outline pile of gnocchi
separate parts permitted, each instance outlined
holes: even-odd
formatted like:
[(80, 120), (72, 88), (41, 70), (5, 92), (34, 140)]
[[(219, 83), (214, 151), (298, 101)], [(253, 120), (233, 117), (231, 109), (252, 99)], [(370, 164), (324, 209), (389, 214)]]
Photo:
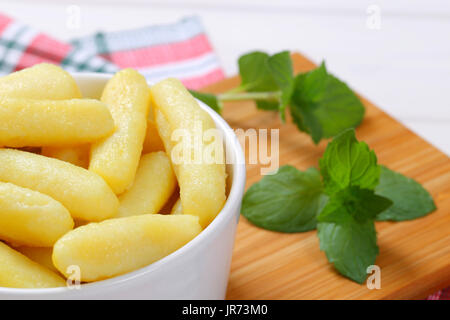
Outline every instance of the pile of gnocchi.
[[(0, 287), (27, 288), (44, 288), (65, 286), (75, 267), (81, 282), (93, 282), (113, 277), (142, 268), (162, 258), (181, 247), (198, 235), (218, 214), (226, 201), (226, 183), (225, 160), (199, 163), (173, 161), (172, 152), (177, 142), (172, 138), (176, 129), (203, 140), (202, 132), (215, 127), (215, 123), (177, 79), (167, 79), (149, 87), (144, 77), (133, 69), (125, 69), (115, 74), (107, 83), (99, 100), (83, 98), (77, 84), (70, 74), (56, 65), (40, 64), (0, 78)], [(223, 149), (222, 140), (212, 140), (201, 144), (201, 148)], [(194, 128), (199, 122), (201, 131)]]

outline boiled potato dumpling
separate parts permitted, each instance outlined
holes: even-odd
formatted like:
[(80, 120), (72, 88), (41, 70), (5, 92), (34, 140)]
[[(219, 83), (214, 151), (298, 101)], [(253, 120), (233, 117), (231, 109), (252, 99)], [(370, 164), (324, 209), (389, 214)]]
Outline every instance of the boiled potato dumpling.
[(17, 150), (0, 148), (0, 181), (10, 182), (19, 186), (40, 192), (49, 196), (58, 201), (67, 208), (73, 217), (89, 221), (100, 221), (112, 217), (117, 214), (118, 204), (118, 199), (103, 179), (94, 173), (82, 168), (61, 160), (50, 158), (32, 153)]
[(171, 210), (171, 214), (176, 214), (174, 215), (183, 214), (182, 206), (181, 201), (181, 199), (178, 199), (175, 203)]
[(154, 152), (142, 156), (139, 165), (134, 182), (131, 188), (119, 197), (119, 204), (118, 217), (130, 216), (133, 215), (158, 213), (173, 193), (176, 187), (176, 178), (174, 174), (169, 160), (167, 156), (164, 152)]
[(75, 81), (71, 75), (60, 67), (52, 64), (42, 63), (10, 74), (0, 78), (0, 93), (5, 96), (12, 97), (34, 99), (42, 99), (61, 100), (77, 98), (81, 98), (81, 93)]
[(89, 164), (89, 159), (90, 145), (80, 145), (82, 146), (66, 147), (43, 147), (41, 153), (42, 155), (53, 158), (68, 162), (81, 167), (87, 169)]
[[(225, 191), (226, 174), (222, 140), (206, 141), (205, 136), (209, 129), (216, 129), (215, 123), (208, 113), (201, 108), (193, 97), (184, 87), (178, 79), (166, 79), (151, 87), (152, 105), (155, 109), (155, 117), (159, 133), (164, 143), (166, 151), (170, 156), (179, 184), (181, 201), (184, 213), (199, 216), (202, 227), (206, 227), (215, 217), (223, 207), (226, 198)], [(181, 142), (175, 141), (173, 135), (175, 131), (181, 137), (189, 135), (192, 141), (199, 140), (203, 142), (197, 150), (193, 141), (186, 149), (182, 149), (182, 152), (186, 151), (192, 153), (186, 157), (187, 161), (183, 161), (184, 155), (182, 155), (175, 161), (174, 149), (180, 147)], [(212, 162), (207, 162), (202, 158), (200, 162), (189, 161), (196, 151), (203, 156), (207, 150), (218, 150)]]
[[(155, 120), (151, 119), (147, 119), (147, 130), (143, 145), (143, 149), (142, 151), (144, 154), (152, 152), (160, 151), (164, 151), (164, 145), (159, 135), (157, 127)], [(153, 112), (151, 109), (151, 113), (153, 117)]]
[(20, 246), (15, 248), (18, 251), (33, 261), (57, 273), (59, 273), (59, 272), (55, 267), (53, 264), (52, 257), (53, 247), (34, 247)]
[[(0, 78), (0, 91), (4, 96), (22, 98), (56, 100), (77, 99), (82, 97), (78, 86), (74, 79), (69, 73), (58, 66), (45, 63), (41, 63), (29, 68), (21, 70)], [(60, 159), (86, 168), (88, 164), (89, 152), (83, 147), (73, 146), (75, 147), (47, 147), (42, 149), (44, 155)]]
[(39, 192), (17, 186), (13, 184), (0, 182), (0, 239), (14, 242), (15, 244), (19, 244), (31, 246), (52, 246), (62, 236), (73, 228), (74, 222), (68, 210), (62, 204), (48, 196)]
[(151, 214), (112, 219), (97, 223), (91, 223), (69, 232), (56, 242), (54, 247), (53, 256), (54, 265), (64, 275), (68, 266), (73, 265), (79, 266), (82, 281), (94, 281), (109, 278), (135, 270), (150, 264), (166, 256), (184, 245), (200, 233), (202, 229), (198, 222), (198, 217), (187, 215), (169, 215)]
[(116, 194), (120, 194), (130, 187), (134, 179), (143, 147), (143, 142), (146, 134), (147, 118), (150, 101), (150, 95), (148, 86), (145, 78), (136, 71), (131, 69), (126, 69), (117, 73), (108, 81), (101, 97), (101, 101), (108, 105), (116, 126), (115, 132), (107, 138), (97, 142), (92, 145), (89, 170), (98, 174), (107, 182)]
[(45, 100), (15, 98), (0, 96), (0, 145), (12, 147), (39, 146), (68, 146), (92, 142), (111, 134), (114, 129), (114, 122), (105, 104), (97, 100), (91, 99)]
[(50, 270), (31, 260), (27, 257), (0, 241), (0, 287), (23, 288), (41, 288), (62, 287), (66, 285), (65, 281), (62, 277)]

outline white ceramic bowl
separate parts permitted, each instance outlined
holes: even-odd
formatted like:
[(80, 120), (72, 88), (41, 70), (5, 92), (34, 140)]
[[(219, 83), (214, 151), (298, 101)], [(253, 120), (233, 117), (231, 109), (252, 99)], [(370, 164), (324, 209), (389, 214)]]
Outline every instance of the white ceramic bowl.
[[(0, 288), (0, 300), (5, 299), (225, 299), (236, 228), (240, 213), (241, 201), (243, 196), (245, 184), (245, 161), (241, 147), (234, 132), (222, 118), (203, 103), (199, 102), (200, 106), (208, 112), (214, 120), (218, 128), (223, 132), (226, 151), (231, 156), (232, 164), (227, 165), (228, 181), (228, 198), (222, 210), (209, 226), (195, 238), (183, 247), (162, 259), (144, 268), (110, 279), (83, 285), (78, 289), (73, 288), (27, 289)], [(84, 97), (98, 98), (105, 84), (112, 75), (91, 73), (74, 73), (73, 76), (79, 85)]]

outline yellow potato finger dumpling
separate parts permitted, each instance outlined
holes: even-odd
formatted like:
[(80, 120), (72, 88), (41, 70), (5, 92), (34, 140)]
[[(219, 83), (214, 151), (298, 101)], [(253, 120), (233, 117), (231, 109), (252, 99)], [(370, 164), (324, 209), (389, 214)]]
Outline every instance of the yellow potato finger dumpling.
[(75, 81), (71, 75), (60, 67), (52, 64), (42, 63), (20, 71), (12, 73), (6, 76), (0, 77), (0, 94), (5, 96), (21, 98), (38, 99), (62, 100), (66, 99), (81, 98), (81, 93)]
[(131, 188), (119, 197), (119, 204), (118, 217), (130, 216), (134, 215), (158, 213), (173, 193), (176, 187), (176, 178), (167, 155), (163, 152), (157, 152), (144, 155), (141, 158), (134, 182)]
[(17, 186), (13, 184), (0, 182), (0, 239), (14, 242), (16, 244), (32, 246), (52, 246), (62, 236), (73, 228), (74, 222), (68, 210), (62, 204), (48, 196), (39, 192)]
[(41, 288), (62, 287), (66, 285), (65, 280), (57, 274), (33, 261), (0, 241), (0, 287), (23, 288)]
[(66, 148), (54, 147), (43, 147), (41, 153), (41, 154), (45, 156), (54, 158), (71, 163), (73, 164), (87, 169), (89, 164), (89, 159), (90, 145), (82, 145), (80, 146), (70, 147)]
[[(144, 154), (152, 152), (160, 151), (164, 151), (164, 145), (159, 135), (155, 121), (150, 119), (147, 119), (147, 130), (146, 135), (144, 140), (142, 153)], [(153, 111), (149, 111), (152, 112), (153, 115)]]
[[(180, 187), (180, 196), (184, 214), (197, 215), (200, 219), (200, 223), (204, 228), (212, 221), (222, 208), (226, 199), (225, 190), (226, 174), (222, 140), (211, 139), (208, 143), (203, 135), (211, 129), (216, 129), (215, 123), (208, 113), (201, 108), (193, 97), (184, 87), (178, 79), (166, 79), (151, 87), (152, 105), (155, 109), (155, 117), (159, 133), (165, 146), (166, 151), (170, 156)], [(192, 148), (185, 148), (192, 154), (187, 156), (188, 162), (183, 160), (184, 155), (179, 156), (175, 161), (173, 152), (175, 147), (179, 147), (181, 142), (174, 141), (173, 133), (177, 133), (179, 138), (190, 136)], [(220, 150), (220, 153), (215, 153), (216, 158), (211, 162), (205, 161), (203, 157), (207, 150)], [(201, 156), (200, 162), (189, 161), (197, 151)], [(193, 147), (196, 139), (203, 142), (197, 150)], [(183, 153), (185, 149), (181, 149)]]
[(200, 233), (201, 229), (197, 217), (185, 215), (169, 215), (151, 214), (112, 219), (97, 223), (91, 223), (73, 230), (58, 240), (54, 247), (53, 254), (53, 262), (57, 269), (64, 274), (68, 266), (73, 265), (80, 266), (81, 281), (94, 281), (112, 277), (132, 271), (148, 265), (166, 256), (184, 245)]
[(35, 247), (19, 246), (21, 247), (16, 247), (15, 249), (33, 261), (57, 273), (59, 272), (55, 267), (53, 264), (52, 257), (53, 247)]
[(60, 160), (22, 151), (11, 149), (0, 149), (0, 181), (10, 182), (16, 185), (43, 193), (58, 201), (67, 208), (73, 217), (89, 221), (100, 221), (115, 216), (118, 208), (118, 199), (103, 179), (94, 173), (82, 168)]
[(181, 199), (178, 199), (175, 203), (173, 207), (172, 206), (171, 214), (177, 215), (179, 214), (183, 214), (182, 208)]
[(12, 147), (37, 146), (63, 146), (81, 144), (95, 141), (112, 133), (114, 129), (114, 122), (106, 105), (99, 101), (92, 99), (46, 100), (15, 98), (0, 96), (0, 145)]
[(116, 127), (115, 132), (110, 136), (92, 145), (89, 169), (104, 178), (116, 194), (120, 194), (130, 187), (133, 182), (143, 147), (143, 142), (146, 134), (147, 118), (149, 107), (149, 89), (145, 78), (136, 71), (131, 69), (126, 69), (117, 73), (108, 82), (103, 92), (101, 99), (108, 107), (114, 120)]
[[(81, 93), (78, 86), (72, 76), (60, 67), (52, 64), (43, 63), (8, 75), (0, 78), (0, 90), (1, 94), (9, 97), (36, 99), (59, 100), (82, 98)], [(80, 151), (77, 147), (49, 147), (51, 151), (44, 147), (46, 155), (66, 161), (86, 168), (88, 164), (88, 153), (82, 146)], [(86, 153), (86, 157), (82, 156)]]

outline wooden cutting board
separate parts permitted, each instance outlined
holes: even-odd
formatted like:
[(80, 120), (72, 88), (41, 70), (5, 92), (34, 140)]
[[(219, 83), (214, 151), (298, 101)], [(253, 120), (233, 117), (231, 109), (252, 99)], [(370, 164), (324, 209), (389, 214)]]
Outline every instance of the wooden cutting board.
[[(380, 253), (376, 261), (381, 269), (381, 289), (369, 290), (366, 285), (360, 285), (337, 274), (327, 260), (324, 252), (320, 251), (316, 231), (293, 234), (285, 234), (263, 230), (252, 225), (241, 216), (237, 231), (227, 295), (227, 299), (421, 299), (441, 288), (450, 287), (450, 158), (365, 99), (361, 98), (366, 108), (366, 113), (363, 123), (357, 128), (357, 138), (366, 142), (375, 150), (380, 163), (417, 180), (431, 193), (439, 210), (423, 218), (405, 222), (380, 222), (376, 224)], [(316, 166), (328, 142), (323, 141), (316, 147), (309, 136), (301, 132), (288, 120), (288, 124), (281, 124), (278, 115), (272, 112), (258, 111), (252, 102), (233, 102), (225, 105), (223, 116), (233, 128), (280, 129), (280, 165), (291, 164), (302, 170)], [(241, 83), (237, 76), (208, 87), (205, 91), (217, 93), (225, 91)], [(293, 54), (295, 72), (304, 72), (316, 67), (313, 63), (299, 54)], [(259, 165), (247, 165), (247, 188), (261, 178)]]

